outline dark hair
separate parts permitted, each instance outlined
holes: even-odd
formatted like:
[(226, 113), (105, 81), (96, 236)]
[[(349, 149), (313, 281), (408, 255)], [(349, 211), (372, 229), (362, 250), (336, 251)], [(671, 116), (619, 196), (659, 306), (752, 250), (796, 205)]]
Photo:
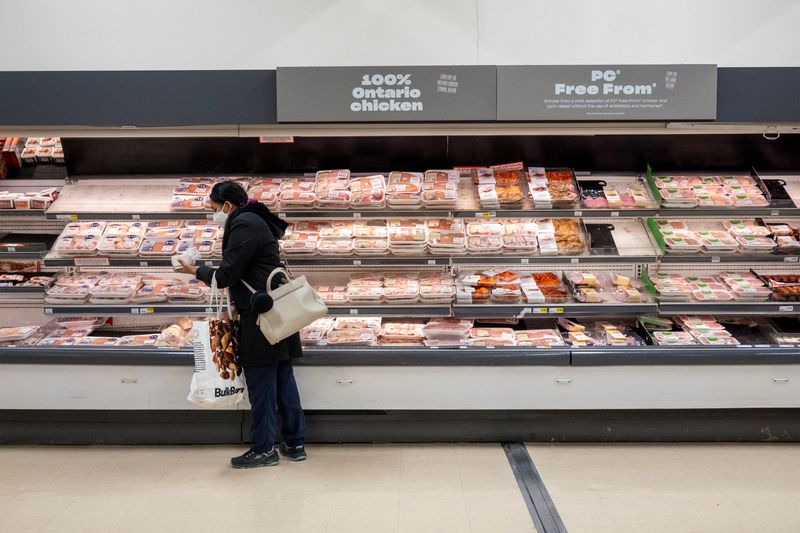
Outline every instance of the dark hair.
[(228, 201), (237, 208), (242, 208), (248, 203), (248, 195), (242, 186), (235, 182), (231, 181), (217, 182), (213, 187), (210, 194), (210, 200), (216, 203), (222, 204)]

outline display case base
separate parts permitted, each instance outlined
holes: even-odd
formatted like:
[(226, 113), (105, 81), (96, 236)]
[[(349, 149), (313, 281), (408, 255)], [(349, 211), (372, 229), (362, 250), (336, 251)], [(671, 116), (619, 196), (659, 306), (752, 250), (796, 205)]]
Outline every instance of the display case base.
[[(708, 409), (704, 410), (635, 410), (445, 411), (307, 411), (308, 443), (493, 442), (513, 441), (536, 442), (800, 442), (800, 409)], [(134, 445), (247, 444), (249, 424), (249, 411), (68, 411), (46, 410), (0, 410), (0, 444), (50, 445), (55, 444)]]

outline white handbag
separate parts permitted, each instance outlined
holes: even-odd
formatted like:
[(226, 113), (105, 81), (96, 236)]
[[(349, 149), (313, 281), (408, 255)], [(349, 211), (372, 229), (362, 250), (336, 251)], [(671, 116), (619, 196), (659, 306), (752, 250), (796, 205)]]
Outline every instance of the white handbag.
[[(272, 309), (258, 316), (257, 323), (268, 342), (273, 345), (286, 338), (296, 333), (316, 320), (328, 315), (328, 308), (308, 282), (305, 276), (301, 276), (294, 278), (283, 268), (277, 268), (270, 273), (266, 283), (266, 291), (274, 301)], [(270, 290), (272, 279), (277, 274), (282, 274), (287, 281), (274, 290)], [(241, 281), (252, 293), (256, 293), (255, 289), (242, 279)]]

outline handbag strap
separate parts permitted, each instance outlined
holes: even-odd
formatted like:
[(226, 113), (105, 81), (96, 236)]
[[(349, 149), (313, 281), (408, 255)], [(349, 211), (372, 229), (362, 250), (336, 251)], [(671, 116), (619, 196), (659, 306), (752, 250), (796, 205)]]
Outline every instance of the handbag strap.
[[(266, 285), (267, 289), (267, 292), (270, 292), (271, 283), (272, 279), (276, 273), (282, 274), (288, 280), (294, 279), (290, 271), (288, 272), (284, 268), (278, 267), (272, 271), (268, 277)], [(257, 291), (243, 278), (241, 278), (240, 281), (251, 293), (256, 294)]]

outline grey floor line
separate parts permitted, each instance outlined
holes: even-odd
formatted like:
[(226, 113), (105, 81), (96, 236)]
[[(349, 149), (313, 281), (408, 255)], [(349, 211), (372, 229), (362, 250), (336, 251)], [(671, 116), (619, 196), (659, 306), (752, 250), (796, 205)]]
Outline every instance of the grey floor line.
[(524, 443), (506, 443), (502, 445), (536, 529), (538, 533), (568, 533), (556, 508), (532, 460)]

